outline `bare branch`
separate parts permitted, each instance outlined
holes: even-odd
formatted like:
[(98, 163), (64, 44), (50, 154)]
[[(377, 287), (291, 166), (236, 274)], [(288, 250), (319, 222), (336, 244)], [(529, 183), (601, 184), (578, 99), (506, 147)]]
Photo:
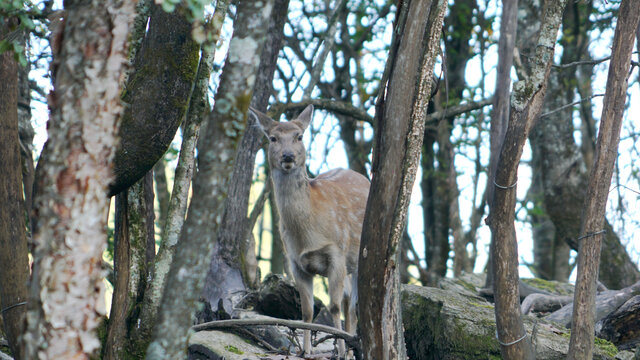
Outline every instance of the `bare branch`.
[(238, 326), (256, 326), (260, 325), (275, 326), (284, 326), (293, 329), (304, 329), (314, 331), (319, 331), (327, 333), (339, 338), (344, 339), (347, 345), (355, 350), (355, 351), (360, 352), (360, 342), (358, 337), (341, 330), (329, 326), (311, 323), (307, 323), (297, 320), (289, 320), (273, 318), (265, 316), (257, 319), (241, 319), (225, 320), (208, 322), (196, 325), (191, 328), (194, 331), (199, 331), (215, 329), (223, 329), (232, 328)]
[(468, 102), (464, 103), (454, 106), (449, 107), (442, 111), (438, 111), (431, 113), (426, 116), (425, 122), (428, 124), (434, 122), (443, 117), (451, 117), (455, 116), (471, 111), (479, 109), (492, 104), (494, 98), (489, 98), (476, 102)]
[(285, 112), (296, 110), (301, 110), (310, 104), (319, 109), (323, 109), (334, 113), (344, 115), (359, 120), (367, 122), (371, 124), (373, 122), (373, 118), (367, 114), (365, 110), (355, 107), (351, 103), (327, 99), (309, 99), (294, 103), (279, 103), (272, 105), (269, 111), (269, 115), (273, 118), (277, 118), (277, 116)]
[(572, 106), (579, 104), (583, 102), (588, 101), (596, 97), (601, 97), (605, 95), (603, 94), (595, 94), (590, 96), (568, 104), (562, 106), (558, 108), (545, 113), (541, 115), (540, 114), (540, 118), (548, 116)]

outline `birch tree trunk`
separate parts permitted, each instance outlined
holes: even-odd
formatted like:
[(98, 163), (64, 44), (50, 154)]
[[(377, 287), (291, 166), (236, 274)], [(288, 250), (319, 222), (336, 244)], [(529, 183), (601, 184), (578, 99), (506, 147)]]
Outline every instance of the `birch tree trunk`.
[(447, 2), (439, 0), (433, 1), (414, 1), (404, 1), (397, 13), (394, 36), (385, 72), (389, 82), (382, 82), (376, 107), (377, 123), (371, 188), (364, 220), (359, 260), (358, 281), (359, 302), (358, 307), (358, 321), (365, 359), (405, 359), (406, 355), (399, 302), (399, 278), (397, 268), (400, 242), (406, 225), (406, 216), (412, 187), (415, 179), (424, 132), (424, 123), (430, 92), (432, 71), (439, 48), (441, 30)]
[(607, 200), (620, 137), (621, 124), (626, 102), (630, 62), (637, 28), (640, 21), (640, 2), (633, 0), (623, 0), (620, 6), (614, 38), (601, 119), (596, 148), (594, 165), (591, 171), (579, 241), (578, 268), (575, 291), (569, 354), (568, 359), (591, 359), (594, 339), (595, 299), (596, 285), (602, 242)]
[(567, 0), (546, 2), (535, 52), (528, 78), (514, 84), (510, 105), (509, 121), (496, 170), (494, 185), (493, 207), (491, 208), (490, 223), (493, 244), (492, 261), (494, 269), (494, 290), (497, 336), (501, 346), (501, 352), (504, 359), (534, 359), (535, 355), (523, 326), (520, 308), (517, 244), (514, 227), (517, 177), (517, 171), (525, 143), (532, 126), (540, 111), (546, 89), (549, 73), (553, 60), (554, 48), (564, 9)]
[(192, 323), (197, 301), (202, 293), (205, 278), (222, 217), (227, 188), (236, 152), (246, 125), (246, 116), (254, 85), (262, 47), (273, 1), (261, 2), (243, 1), (238, 4), (234, 33), (230, 43), (229, 51), (216, 96), (214, 109), (207, 121), (205, 142), (201, 144), (199, 162), (200, 169), (194, 180), (194, 194), (170, 270), (160, 306), (158, 322), (154, 328), (153, 339), (147, 351), (146, 359), (173, 359), (182, 358), (186, 355), (188, 331)]
[(133, 18), (135, 1), (101, 1), (95, 0), (90, 2), (67, 1), (65, 24), (53, 38), (62, 40), (53, 44), (54, 61), (52, 67), (55, 89), (50, 99), (51, 118), (49, 124), (49, 138), (37, 169), (39, 185), (34, 208), (34, 260), (27, 317), (27, 332), (23, 338), (26, 359), (87, 359), (101, 346), (95, 332), (105, 313), (103, 275), (101, 265), (103, 252), (106, 246), (106, 223), (108, 204), (107, 189), (112, 177), (112, 161), (117, 143), (117, 133), (122, 106), (120, 100), (120, 85), (127, 59), (127, 42)]

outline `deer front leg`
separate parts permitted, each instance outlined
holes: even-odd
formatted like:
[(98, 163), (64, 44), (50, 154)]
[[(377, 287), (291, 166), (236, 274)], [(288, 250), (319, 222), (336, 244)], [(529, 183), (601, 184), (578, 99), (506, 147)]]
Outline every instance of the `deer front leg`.
[[(313, 277), (303, 273), (297, 268), (294, 272), (296, 286), (300, 295), (302, 318), (303, 321), (307, 323), (311, 323), (313, 319)], [(304, 337), (303, 342), (303, 353), (310, 356), (312, 352), (311, 347), (311, 334), (310, 330), (303, 330)]]

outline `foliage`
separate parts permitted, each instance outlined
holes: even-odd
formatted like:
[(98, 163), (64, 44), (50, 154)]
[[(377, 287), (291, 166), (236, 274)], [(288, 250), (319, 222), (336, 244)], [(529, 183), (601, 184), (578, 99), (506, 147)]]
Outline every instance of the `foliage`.
[(0, 23), (10, 21), (11, 18), (17, 18), (17, 24), (12, 24), (11, 29), (9, 33), (0, 38), (0, 54), (6, 51), (13, 51), (16, 59), (22, 66), (26, 66), (27, 62), (27, 58), (25, 54), (22, 34), (30, 32), (36, 29), (36, 25), (34, 19), (43, 17), (41, 9), (34, 4), (31, 0), (8, 0), (0, 2)]

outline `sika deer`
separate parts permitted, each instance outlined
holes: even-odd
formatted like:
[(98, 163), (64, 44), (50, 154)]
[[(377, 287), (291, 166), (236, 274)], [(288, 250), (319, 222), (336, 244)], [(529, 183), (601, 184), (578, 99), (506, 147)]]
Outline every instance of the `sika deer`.
[[(329, 309), (336, 327), (341, 330), (340, 314), (344, 312), (346, 332), (355, 333), (355, 299), (350, 295), (355, 282), (350, 280), (357, 270), (359, 244), (370, 183), (364, 176), (351, 170), (335, 169), (319, 175), (313, 179), (308, 178), (305, 166), (306, 154), (302, 140), (304, 132), (312, 119), (313, 105), (308, 105), (296, 120), (279, 123), (257, 111), (249, 111), (269, 140), (268, 158), (277, 206), (280, 216), (280, 230), (290, 265), (301, 300), (302, 317), (305, 322), (311, 322), (313, 314), (313, 276), (318, 275), (328, 277), (330, 301)], [(310, 330), (304, 330), (304, 354), (311, 354)], [(345, 356), (344, 341), (339, 341), (339, 356)]]

